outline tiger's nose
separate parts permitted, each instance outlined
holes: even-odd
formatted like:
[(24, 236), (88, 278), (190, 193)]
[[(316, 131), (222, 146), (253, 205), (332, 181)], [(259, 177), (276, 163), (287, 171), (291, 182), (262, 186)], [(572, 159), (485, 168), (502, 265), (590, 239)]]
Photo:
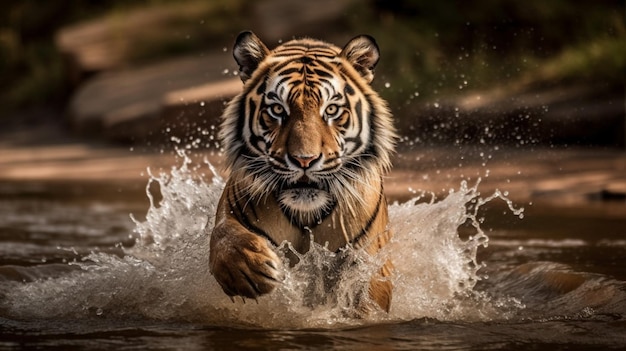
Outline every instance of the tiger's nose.
[(306, 169), (308, 168), (319, 159), (320, 159), (321, 155), (315, 155), (311, 156), (307, 155), (293, 155), (289, 154), (289, 157), (291, 161), (295, 164), (300, 166), (301, 168)]

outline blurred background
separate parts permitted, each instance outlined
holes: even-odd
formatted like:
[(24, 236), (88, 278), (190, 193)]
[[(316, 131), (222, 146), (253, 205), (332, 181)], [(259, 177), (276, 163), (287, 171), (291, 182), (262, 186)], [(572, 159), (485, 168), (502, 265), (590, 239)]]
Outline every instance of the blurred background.
[[(280, 347), (364, 349), (363, 342), (400, 349), (430, 348), (503, 349), (624, 349), (626, 258), (626, 5), (624, 0), (168, 0), (1, 0), (0, 29), (0, 347), (76, 349), (78, 345), (109, 345), (121, 349), (209, 348), (248, 349), (268, 345)], [(412, 216), (410, 221), (391, 224), (410, 241), (398, 255), (419, 270), (398, 280), (399, 291), (432, 291), (434, 299), (417, 298), (419, 318), (412, 322), (351, 329), (334, 319), (335, 331), (249, 331), (255, 320), (216, 305), (202, 303), (193, 295), (207, 286), (199, 227), (203, 223), (215, 188), (206, 189), (212, 171), (205, 160), (222, 169), (216, 129), (225, 102), (242, 89), (232, 54), (233, 41), (241, 30), (253, 30), (271, 48), (294, 37), (313, 36), (341, 46), (362, 32), (375, 37), (382, 51), (373, 86), (390, 103), (401, 137), (390, 174), (385, 179), (385, 194), (392, 201), (437, 202), (432, 207), (391, 207), (393, 217)], [(489, 248), (471, 249), (474, 244), (454, 244), (454, 227), (462, 240), (476, 235), (479, 226), (489, 237)], [(203, 321), (202, 312), (216, 310), (217, 326), (188, 324), (184, 321)], [(476, 185), (472, 198), (446, 197), (451, 191), (464, 192)], [(247, 329), (220, 328), (239, 320)], [(479, 263), (479, 276), (464, 278)], [(194, 283), (183, 294), (179, 286), (186, 282)], [(194, 162), (182, 163), (181, 150)], [(479, 279), (475, 295), (467, 290)], [(428, 256), (416, 251), (428, 247)]]
[[(623, 0), (451, 1), (320, 0), (316, 1), (271, 0), (187, 0), (183, 1), (61, 0), (52, 1), (6, 0), (0, 18), (0, 114), (3, 179), (37, 179), (55, 175), (65, 179), (80, 176), (67, 170), (67, 163), (50, 164), (49, 174), (40, 165), (27, 172), (29, 162), (41, 162), (45, 151), (54, 152), (51, 146), (70, 142), (88, 146), (91, 153), (74, 151), (73, 157), (94, 158), (94, 146), (115, 148), (106, 152), (120, 156), (118, 145), (148, 152), (170, 150), (173, 144), (202, 149), (215, 148), (215, 129), (224, 103), (241, 89), (231, 50), (234, 39), (241, 30), (252, 29), (271, 47), (294, 37), (312, 36), (341, 45), (357, 34), (368, 33), (377, 39), (382, 55), (373, 85), (390, 104), (402, 134), (398, 165), (406, 168), (446, 158), (457, 169), (476, 157), (478, 167), (504, 148), (508, 152), (499, 159), (520, 160), (538, 150), (563, 149), (610, 153), (608, 171), (623, 171), (623, 155), (626, 143), (625, 83), (626, 61), (626, 10)], [(115, 167), (92, 167), (91, 176), (119, 178), (124, 161), (117, 157)], [(17, 158), (19, 147), (34, 145), (42, 147)], [(548, 165), (563, 155), (545, 158)], [(440, 150), (426, 155), (422, 151), (430, 148)], [(621, 177), (612, 188), (622, 189)], [(442, 161), (432, 162), (431, 167), (442, 167)], [(135, 157), (125, 162), (138, 166)], [(606, 192), (606, 182), (598, 186)]]
[[(624, 147), (624, 86), (626, 67), (626, 43), (625, 6), (623, 0), (587, 1), (449, 1), (324, 0), (311, 2), (280, 0), (247, 2), (240, 0), (188, 0), (92, 1), (70, 0), (47, 1), (7, 0), (0, 15), (0, 75), (4, 88), (0, 93), (1, 124), (32, 125), (32, 116), (58, 118), (75, 132), (106, 137), (113, 140), (138, 141), (160, 134), (150, 122), (169, 120), (166, 124), (214, 124), (220, 109), (210, 110), (211, 102), (230, 98), (239, 87), (232, 84), (211, 91), (210, 83), (223, 83), (233, 76), (235, 66), (230, 52), (234, 38), (243, 29), (252, 29), (271, 47), (294, 36), (314, 36), (340, 45), (358, 33), (368, 33), (376, 38), (383, 53), (374, 84), (391, 105), (401, 128), (414, 142), (485, 142), (589, 144)], [(182, 114), (181, 102), (189, 107), (182, 121), (172, 121)], [(201, 101), (208, 107), (198, 116)]]

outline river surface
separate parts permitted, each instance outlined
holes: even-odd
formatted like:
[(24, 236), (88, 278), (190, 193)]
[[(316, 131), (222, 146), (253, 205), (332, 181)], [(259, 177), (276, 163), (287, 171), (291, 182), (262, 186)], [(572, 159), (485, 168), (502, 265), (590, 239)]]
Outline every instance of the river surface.
[[(479, 184), (460, 183), (446, 197), (434, 198), (427, 194), (390, 205), (390, 219), (395, 238), (376, 258), (349, 249), (335, 254), (317, 245), (292, 268), (284, 268), (285, 280), (274, 292), (257, 300), (228, 299), (208, 272), (208, 243), (215, 207), (224, 184), (206, 164), (183, 163), (166, 174), (153, 175), (143, 196), (102, 196), (103, 188), (86, 186), (80, 196), (67, 196), (62, 190), (33, 192), (5, 194), (0, 199), (0, 349), (205, 350), (310, 350), (314, 349), (367, 350), (589, 350), (626, 349), (626, 206), (623, 202), (554, 206), (512, 203), (501, 193), (481, 193)], [(378, 265), (390, 257), (394, 264), (394, 296), (390, 314), (374, 311), (364, 316), (355, 315), (352, 303)], [(340, 283), (335, 291), (320, 291), (322, 276), (330, 274)], [(338, 258), (358, 263), (332, 270), (329, 263)]]

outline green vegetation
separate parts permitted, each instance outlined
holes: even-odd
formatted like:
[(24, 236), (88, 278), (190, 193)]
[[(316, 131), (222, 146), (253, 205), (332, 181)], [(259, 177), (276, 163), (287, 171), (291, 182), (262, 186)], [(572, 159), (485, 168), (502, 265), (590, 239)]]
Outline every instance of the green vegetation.
[(376, 83), (382, 86), (391, 81), (391, 88), (382, 91), (395, 106), (410, 105), (415, 95), (431, 97), (461, 93), (468, 89), (487, 89), (491, 87), (552, 85), (563, 83), (574, 83), (593, 79), (610, 85), (623, 86), (626, 69), (626, 28), (624, 16), (625, 7), (623, 1), (579, 1), (557, 0), (504, 1), (490, 0), (462, 1), (395, 1), (373, 0), (370, 6), (357, 5), (349, 18), (353, 31), (371, 33), (378, 41), (384, 56), (377, 73), (382, 78)]
[[(37, 104), (63, 104), (68, 97), (67, 76), (62, 57), (54, 43), (56, 32), (64, 26), (92, 19), (104, 19), (114, 34), (111, 42), (127, 45), (131, 48), (122, 59), (130, 64), (152, 61), (179, 54), (206, 50), (206, 43), (226, 45), (232, 39), (224, 36), (225, 32), (240, 30), (241, 25), (238, 19), (242, 18), (242, 5), (244, 0), (223, 0), (215, 1), (193, 0), (180, 1), (164, 0), (138, 0), (134, 1), (116, 0), (101, 1), (75, 0), (40, 1), (36, 0), (7, 0), (0, 15), (0, 76), (5, 87), (0, 93), (0, 116), (5, 116), (7, 111)], [(124, 23), (134, 19), (130, 17), (137, 9), (159, 9), (156, 15), (167, 15), (167, 20), (161, 22), (162, 26), (143, 28), (130, 37), (124, 29)]]
[[(383, 54), (375, 82), (386, 97), (396, 106), (410, 106), (416, 97), (433, 97), (464, 92), (469, 89), (486, 89), (495, 85), (545, 85), (586, 81), (591, 79), (622, 86), (626, 69), (626, 32), (623, 1), (611, 0), (597, 1), (545, 0), (513, 1), (484, 0), (468, 1), (369, 0), (355, 1), (337, 28), (328, 28), (328, 32), (368, 33), (377, 38)], [(130, 65), (185, 53), (207, 51), (207, 42), (213, 47), (230, 47), (232, 38), (224, 33), (237, 33), (254, 14), (246, 13), (246, 0), (142, 0), (130, 2), (122, 0), (95, 1), (83, 0), (10, 0), (5, 2), (0, 18), (0, 76), (5, 87), (0, 94), (0, 112), (34, 104), (65, 103), (67, 96), (67, 85), (62, 58), (53, 44), (55, 32), (63, 26), (92, 18), (105, 19), (112, 28), (118, 28), (119, 40), (132, 48), (123, 59)], [(123, 25), (136, 8), (161, 8), (168, 18), (162, 26), (146, 28), (129, 36)]]
[(243, 0), (208, 1), (204, 0), (186, 0), (182, 6), (180, 1), (162, 1), (149, 6), (159, 11), (153, 11), (153, 15), (164, 17), (159, 21), (160, 27), (134, 28), (131, 38), (124, 31), (124, 22), (131, 21), (137, 13), (129, 9), (119, 10), (105, 16), (111, 27), (119, 29), (120, 40), (129, 41), (132, 48), (125, 60), (134, 63), (141, 63), (192, 52), (199, 52), (206, 51), (209, 47), (213, 48), (217, 45), (224, 46), (230, 46), (231, 38), (223, 33), (237, 33), (242, 29)]
[(556, 81), (567, 82), (579, 80), (589, 80), (602, 81), (613, 84), (618, 84), (625, 83), (626, 75), (626, 36), (623, 32), (621, 36), (603, 38), (599, 38), (588, 43), (582, 43), (568, 47), (553, 57), (543, 60), (534, 74), (530, 79), (544, 82), (551, 81)]

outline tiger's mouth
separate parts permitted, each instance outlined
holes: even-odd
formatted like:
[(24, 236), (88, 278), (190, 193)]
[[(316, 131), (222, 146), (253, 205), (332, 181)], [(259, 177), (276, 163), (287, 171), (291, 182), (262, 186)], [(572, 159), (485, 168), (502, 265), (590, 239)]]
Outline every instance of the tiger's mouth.
[(287, 182), (278, 190), (281, 191), (294, 190), (303, 189), (307, 189), (325, 191), (329, 191), (328, 187), (325, 183), (312, 181), (308, 176), (304, 175), (295, 182)]

